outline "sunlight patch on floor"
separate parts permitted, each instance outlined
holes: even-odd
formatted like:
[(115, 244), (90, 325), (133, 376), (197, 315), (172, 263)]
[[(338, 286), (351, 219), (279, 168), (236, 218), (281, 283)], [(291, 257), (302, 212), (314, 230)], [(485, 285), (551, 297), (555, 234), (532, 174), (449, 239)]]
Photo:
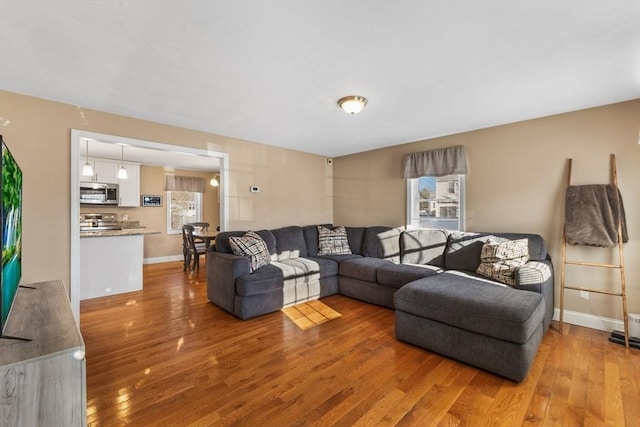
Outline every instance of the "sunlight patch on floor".
[(300, 329), (305, 330), (342, 316), (337, 312), (320, 301), (315, 300), (282, 309), (286, 316), (296, 324)]

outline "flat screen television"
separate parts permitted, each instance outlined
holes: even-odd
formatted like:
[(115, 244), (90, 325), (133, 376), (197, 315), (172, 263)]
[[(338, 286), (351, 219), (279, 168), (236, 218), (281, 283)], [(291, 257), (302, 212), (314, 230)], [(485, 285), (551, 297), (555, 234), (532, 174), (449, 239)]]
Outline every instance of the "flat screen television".
[(18, 289), (22, 271), (21, 259), (22, 239), (22, 172), (0, 135), (2, 156), (1, 165), (2, 175), (0, 181), (0, 209), (2, 221), (2, 226), (0, 230), (0, 239), (2, 243), (2, 268), (0, 286), (0, 303), (1, 307), (0, 328), (2, 338), (11, 338), (4, 335), (5, 326)]

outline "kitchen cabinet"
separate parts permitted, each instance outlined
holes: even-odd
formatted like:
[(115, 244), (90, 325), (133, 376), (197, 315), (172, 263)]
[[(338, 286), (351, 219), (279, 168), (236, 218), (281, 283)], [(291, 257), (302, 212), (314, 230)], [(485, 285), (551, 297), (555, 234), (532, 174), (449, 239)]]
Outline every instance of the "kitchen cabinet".
[(81, 161), (79, 170), (80, 178), (80, 182), (95, 182), (119, 184), (119, 207), (136, 207), (140, 206), (140, 163), (125, 162), (124, 164), (127, 171), (128, 179), (118, 179), (117, 174), (120, 167), (120, 162), (114, 160), (102, 159), (88, 160), (94, 170), (94, 176), (87, 177), (82, 175), (82, 169), (87, 160)]
[(5, 334), (30, 339), (30, 341), (0, 340), (0, 405), (2, 409), (0, 416), (0, 424), (4, 427), (41, 426), (86, 426), (86, 368), (84, 343), (72, 313), (71, 306), (62, 282), (57, 280), (31, 284), (19, 288), (5, 330)]
[(118, 183), (117, 174), (118, 168), (118, 164), (113, 162), (105, 161), (100, 161), (96, 160), (94, 163), (94, 174), (96, 182), (113, 183)]
[(124, 165), (127, 171), (127, 179), (118, 179), (117, 182), (119, 185), (119, 200), (118, 207), (136, 207), (140, 206), (140, 165), (135, 163), (129, 163), (125, 162)]
[(116, 162), (104, 160), (97, 160), (89, 161), (93, 168), (94, 174), (89, 177), (82, 175), (82, 169), (86, 162), (86, 160), (80, 162), (80, 168), (79, 170), (81, 182), (99, 182), (116, 184), (118, 183), (117, 174), (119, 164)]

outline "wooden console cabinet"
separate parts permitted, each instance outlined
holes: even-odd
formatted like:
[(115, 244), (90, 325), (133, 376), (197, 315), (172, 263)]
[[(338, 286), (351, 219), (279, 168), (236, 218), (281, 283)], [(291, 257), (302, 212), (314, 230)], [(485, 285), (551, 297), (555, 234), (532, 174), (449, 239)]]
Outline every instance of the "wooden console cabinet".
[(86, 384), (85, 349), (83, 340), (72, 313), (68, 297), (60, 280), (30, 284), (19, 288), (4, 333), (8, 336), (27, 338), (32, 341), (0, 340), (0, 427), (42, 426), (86, 426)]

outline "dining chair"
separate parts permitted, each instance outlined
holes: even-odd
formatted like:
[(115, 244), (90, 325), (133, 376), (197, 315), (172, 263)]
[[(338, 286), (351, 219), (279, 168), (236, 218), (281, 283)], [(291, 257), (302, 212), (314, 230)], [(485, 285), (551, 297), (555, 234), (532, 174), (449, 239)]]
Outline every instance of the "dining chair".
[(202, 230), (200, 231), (208, 231), (208, 227), (211, 225), (207, 222), (192, 222), (184, 224), (186, 225), (190, 225), (194, 227), (198, 227)]
[[(189, 225), (194, 227), (194, 231), (196, 227), (197, 228), (204, 232), (208, 231), (208, 227), (211, 225), (207, 222), (190, 222), (192, 223), (187, 223), (184, 225)], [(200, 242), (204, 243), (205, 241), (204, 239), (197, 237), (194, 236), (194, 240), (198, 243)]]
[(207, 248), (205, 244), (195, 242), (193, 234), (194, 229), (193, 225), (186, 224), (182, 226), (183, 246), (183, 254), (184, 258), (183, 267), (183, 271), (186, 271), (187, 267), (191, 265), (191, 261), (193, 260), (193, 265), (191, 268), (191, 272), (199, 271), (199, 261), (200, 255), (206, 254)]

